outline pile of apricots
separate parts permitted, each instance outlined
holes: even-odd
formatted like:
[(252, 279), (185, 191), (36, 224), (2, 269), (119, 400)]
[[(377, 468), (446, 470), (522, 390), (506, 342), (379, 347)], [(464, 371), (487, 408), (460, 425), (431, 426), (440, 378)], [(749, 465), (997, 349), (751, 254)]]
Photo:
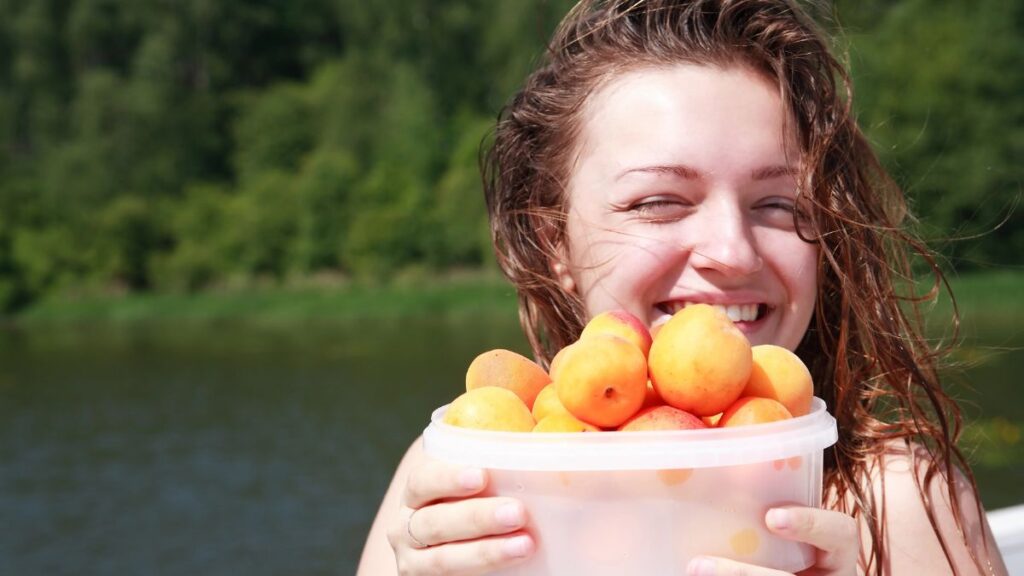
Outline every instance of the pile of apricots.
[(528, 358), (509, 350), (497, 349), (480, 354), (471, 363), (466, 374), (466, 391), (449, 405), (442, 420), (448, 424), (475, 429), (526, 432), (567, 432), (677, 430), (725, 427), (771, 422), (803, 415), (809, 412), (813, 395), (812, 376), (802, 361), (788, 349), (772, 345), (752, 345), (721, 308), (695, 303), (684, 308), (654, 330), (654, 336), (638, 318), (622, 310), (603, 312), (587, 323), (578, 340), (559, 351), (552, 360), (549, 372)]

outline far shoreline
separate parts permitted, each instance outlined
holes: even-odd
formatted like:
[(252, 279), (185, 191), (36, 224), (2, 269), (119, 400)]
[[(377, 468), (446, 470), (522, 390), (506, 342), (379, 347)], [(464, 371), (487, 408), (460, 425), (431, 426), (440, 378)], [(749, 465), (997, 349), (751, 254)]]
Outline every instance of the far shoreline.
[[(37, 326), (75, 324), (117, 324), (175, 322), (197, 323), (231, 321), (285, 324), (311, 322), (340, 322), (438, 315), (477, 315), (515, 318), (517, 301), (514, 288), (494, 270), (479, 270), (447, 275), (410, 274), (385, 282), (346, 282), (334, 284), (257, 285), (186, 293), (141, 293), (122, 295), (82, 295), (74, 297), (51, 297), (2, 320), (4, 324), (27, 328)], [(968, 336), (976, 325), (1019, 334), (1024, 323), (1024, 270), (999, 269), (948, 276), (960, 310), (962, 332)], [(943, 292), (937, 300), (925, 304), (922, 309), (929, 322), (929, 330), (948, 333), (951, 304), (947, 295)], [(916, 292), (923, 295), (930, 288), (931, 277), (920, 281)]]

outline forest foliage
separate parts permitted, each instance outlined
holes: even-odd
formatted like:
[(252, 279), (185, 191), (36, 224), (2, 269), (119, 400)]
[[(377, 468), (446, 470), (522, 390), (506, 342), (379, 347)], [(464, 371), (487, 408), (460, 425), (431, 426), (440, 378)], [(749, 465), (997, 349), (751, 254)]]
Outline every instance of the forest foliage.
[[(571, 3), (566, 0), (410, 0), (379, 2), (352, 0), (197, 0), (145, 2), (126, 0), (0, 0), (0, 311), (12, 312), (48, 296), (97, 292), (196, 291), (229, 285), (319, 277), (384, 279), (406, 270), (441, 271), (489, 266), (492, 259), (481, 191), (477, 154), (500, 108), (542, 53), (548, 35)], [(828, 28), (843, 27), (837, 41), (855, 76), (857, 115), (885, 163), (909, 193), (922, 230), (957, 269), (1021, 264), (1024, 240), (1021, 200), (1024, 122), (1024, 3), (998, 0), (842, 0)]]

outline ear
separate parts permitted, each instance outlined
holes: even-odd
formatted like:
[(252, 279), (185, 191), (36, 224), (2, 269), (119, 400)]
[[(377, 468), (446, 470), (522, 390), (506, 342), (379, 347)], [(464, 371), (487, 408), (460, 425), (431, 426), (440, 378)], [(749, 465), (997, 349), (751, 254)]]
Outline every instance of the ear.
[(565, 263), (568, 259), (564, 246), (560, 244), (557, 250), (558, 258), (550, 260), (549, 265), (553, 276), (565, 293), (575, 294), (576, 285), (569, 266)]
[(552, 278), (556, 280), (563, 291), (569, 294), (575, 294), (576, 286), (569, 264), (569, 251), (564, 238), (558, 239), (559, 234), (554, 219), (550, 218), (542, 218), (538, 216), (535, 221), (538, 244), (548, 251), (548, 266)]

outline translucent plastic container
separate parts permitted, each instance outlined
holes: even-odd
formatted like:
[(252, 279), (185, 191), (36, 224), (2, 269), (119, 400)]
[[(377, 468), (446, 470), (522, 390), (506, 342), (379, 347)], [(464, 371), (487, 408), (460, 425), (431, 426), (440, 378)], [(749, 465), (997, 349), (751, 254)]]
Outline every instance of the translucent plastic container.
[(513, 496), (524, 502), (530, 518), (527, 529), (538, 541), (536, 553), (528, 562), (499, 573), (505, 575), (682, 575), (692, 556), (715, 555), (792, 572), (808, 568), (813, 562), (813, 548), (772, 536), (763, 525), (768, 508), (783, 504), (821, 506), (823, 450), (837, 441), (836, 426), (823, 401), (815, 397), (810, 414), (780, 422), (723, 429), (671, 431), (531, 434), (474, 430), (450, 426), (441, 421), (447, 405), (436, 410), (423, 436), (425, 452), (435, 459), (490, 469), (488, 494)]

